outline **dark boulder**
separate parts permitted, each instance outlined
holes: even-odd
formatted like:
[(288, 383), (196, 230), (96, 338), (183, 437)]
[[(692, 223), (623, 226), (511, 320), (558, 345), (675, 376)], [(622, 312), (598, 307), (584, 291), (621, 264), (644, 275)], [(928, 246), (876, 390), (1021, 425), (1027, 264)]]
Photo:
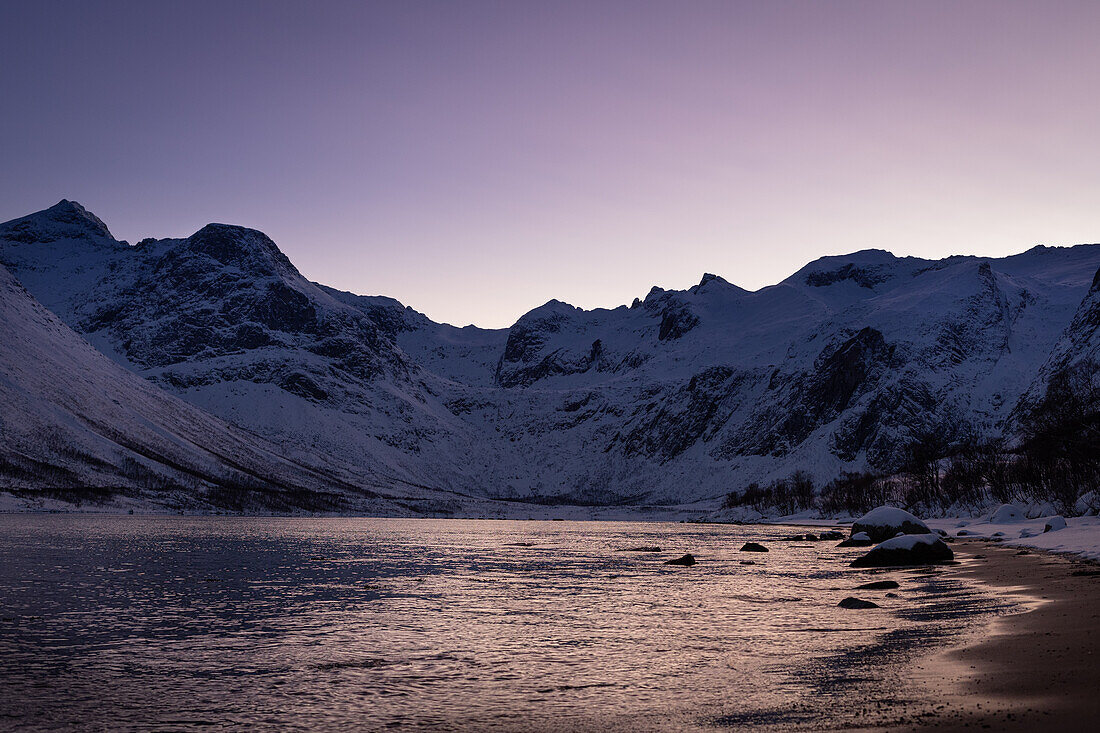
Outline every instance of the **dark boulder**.
[(740, 550), (742, 552), (769, 552), (768, 548), (760, 544), (753, 542), (749, 542), (744, 544)]
[(857, 589), (872, 590), (890, 590), (899, 588), (899, 584), (895, 581), (889, 580), (877, 581), (864, 584), (857, 586)]
[(847, 597), (838, 603), (838, 607), (848, 609), (868, 609), (879, 608), (879, 606), (872, 602), (852, 597)]
[(682, 557), (666, 561), (663, 563), (667, 565), (686, 566), (691, 566), (697, 563), (693, 555), (689, 554), (682, 555)]
[(906, 535), (890, 539), (878, 545), (866, 554), (853, 561), (850, 567), (884, 567), (939, 564), (951, 562), (953, 558), (953, 552), (936, 534), (929, 533), (922, 535)]

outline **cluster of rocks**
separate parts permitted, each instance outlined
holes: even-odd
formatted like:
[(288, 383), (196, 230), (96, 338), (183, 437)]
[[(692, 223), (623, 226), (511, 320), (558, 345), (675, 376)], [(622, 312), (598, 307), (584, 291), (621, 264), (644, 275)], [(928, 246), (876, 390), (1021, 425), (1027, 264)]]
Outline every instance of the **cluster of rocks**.
[[(831, 530), (815, 533), (806, 533), (784, 537), (779, 541), (796, 542), (811, 542), (841, 540), (837, 547), (871, 547), (870, 551), (850, 562), (851, 567), (862, 568), (915, 566), (951, 563), (955, 555), (945, 542), (945, 532), (932, 530), (920, 519), (906, 510), (881, 505), (853, 522), (850, 535), (846, 539), (842, 532)], [(878, 604), (849, 596), (840, 602), (839, 607), (855, 609), (877, 608)], [(899, 588), (896, 581), (887, 580), (868, 583), (858, 587), (863, 590), (889, 590)], [(689, 553), (681, 557), (665, 561), (666, 565), (689, 566), (696, 564), (695, 558)], [(758, 542), (747, 542), (740, 548), (741, 552), (766, 553), (770, 550)], [(629, 551), (660, 551), (655, 547), (639, 547)], [(1052, 524), (1047, 531), (1060, 529), (1056, 518), (1052, 518)], [(755, 564), (743, 560), (740, 564)]]
[(818, 534), (810, 533), (798, 534), (780, 538), (780, 541), (795, 542), (812, 542), (836, 540), (845, 538), (841, 531), (829, 530)]

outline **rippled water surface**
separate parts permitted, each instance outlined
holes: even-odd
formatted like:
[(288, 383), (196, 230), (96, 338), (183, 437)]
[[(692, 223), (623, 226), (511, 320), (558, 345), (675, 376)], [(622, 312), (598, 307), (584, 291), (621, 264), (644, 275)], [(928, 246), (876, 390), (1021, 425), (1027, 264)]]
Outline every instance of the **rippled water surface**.
[[(0, 515), (0, 727), (364, 729), (395, 727), (455, 729), (668, 729), (761, 726), (791, 728), (858, 718), (867, 696), (901, 695), (897, 664), (1004, 603), (956, 581), (950, 571), (853, 571), (846, 564), (859, 550), (839, 550), (833, 542), (779, 542), (793, 528), (657, 523), (278, 518), (36, 516)], [(887, 577), (902, 583), (895, 599), (880, 591), (852, 591), (857, 584)], [(854, 611), (836, 608), (838, 600), (852, 594), (877, 601), (883, 609)], [(756, 555), (737, 551), (746, 540), (765, 542), (772, 552)], [(687, 551), (699, 562), (687, 569), (662, 563)], [(661, 552), (621, 552), (638, 546), (660, 546)]]

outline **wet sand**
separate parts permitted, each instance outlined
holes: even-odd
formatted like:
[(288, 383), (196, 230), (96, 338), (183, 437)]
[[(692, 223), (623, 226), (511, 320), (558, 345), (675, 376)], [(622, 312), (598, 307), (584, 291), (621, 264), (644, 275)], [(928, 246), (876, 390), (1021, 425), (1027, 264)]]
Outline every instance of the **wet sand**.
[(1040, 551), (1005, 547), (987, 541), (967, 540), (952, 545), (963, 564), (956, 571), (1001, 592), (1010, 593), (1027, 611), (996, 619), (988, 633), (959, 648), (944, 651), (917, 662), (912, 677), (916, 695), (926, 703), (873, 727), (885, 730), (934, 730), (1095, 731), (1100, 722), (1100, 565)]

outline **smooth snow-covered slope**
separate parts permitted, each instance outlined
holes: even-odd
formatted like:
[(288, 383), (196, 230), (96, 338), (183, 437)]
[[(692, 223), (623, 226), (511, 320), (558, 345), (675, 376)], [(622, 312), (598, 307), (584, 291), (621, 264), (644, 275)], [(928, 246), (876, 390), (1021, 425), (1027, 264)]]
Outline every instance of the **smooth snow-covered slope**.
[(44, 488), (72, 501), (97, 497), (101, 490), (139, 496), (182, 507), (208, 507), (288, 509), (338, 509), (369, 506), (377, 512), (389, 508), (372, 493), (315, 460), (314, 466), (288, 459), (279, 448), (166, 393), (107, 359), (38, 302), (0, 265), (0, 406), (0, 488), (18, 493), (26, 489), (40, 497)]
[(873, 250), (818, 260), (776, 285), (752, 293), (710, 274), (686, 291), (653, 290), (630, 306), (585, 311), (554, 300), (526, 314), (510, 330), (460, 329), (435, 322), (390, 298), (347, 294), (308, 282), (264, 234), (239, 227), (211, 224), (185, 240), (148, 240), (134, 247), (115, 241), (100, 221), (69, 201), (0, 226), (0, 258), (33, 294), (111, 358), (200, 407), (297, 451), (320, 452), (355, 470), (401, 485), (541, 502), (622, 503), (697, 500), (802, 468), (825, 480), (844, 470), (895, 466), (912, 440), (928, 434), (999, 433), (1072, 322), (1100, 264), (1100, 245), (1036, 249), (1004, 259), (957, 257), (932, 262)]

